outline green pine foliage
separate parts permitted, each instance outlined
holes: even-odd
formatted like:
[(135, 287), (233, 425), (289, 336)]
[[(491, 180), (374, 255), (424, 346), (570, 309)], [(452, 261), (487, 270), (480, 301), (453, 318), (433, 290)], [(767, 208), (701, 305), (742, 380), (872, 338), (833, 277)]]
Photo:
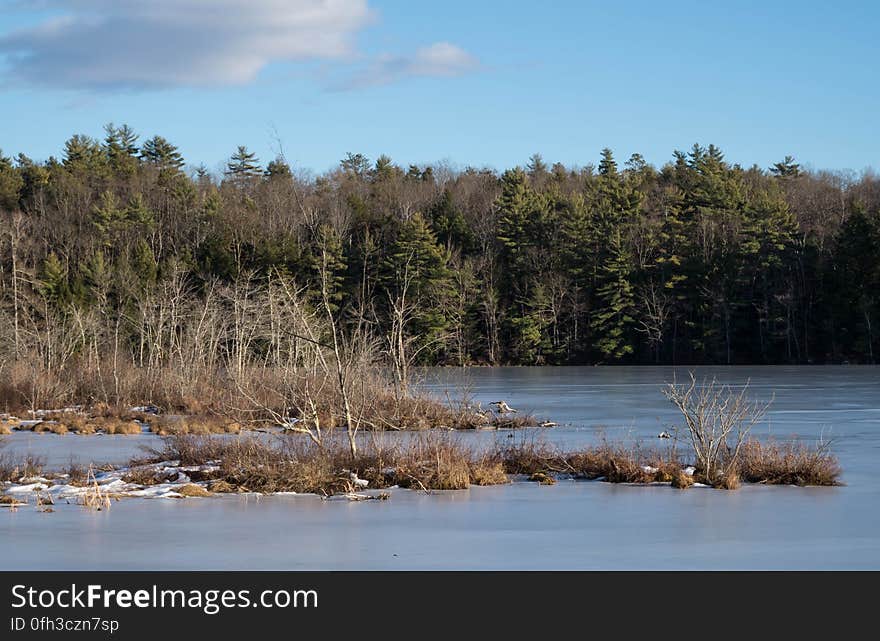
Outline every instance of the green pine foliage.
[[(218, 179), (204, 169), (187, 176), (179, 149), (160, 135), (142, 140), (129, 126), (108, 125), (100, 141), (78, 134), (63, 143), (63, 154), (43, 162), (0, 154), (0, 316), (80, 322), (91, 312), (120, 332), (120, 345), (132, 350), (138, 316), (175, 288), (208, 296), (235, 285), (237, 279), (282, 274), (306, 292), (317, 313), (321, 313), (325, 294), (335, 318), (370, 330), (381, 345), (397, 323), (415, 361), (423, 364), (745, 363), (875, 362), (880, 345), (880, 182), (871, 172), (854, 179), (806, 170), (791, 156), (765, 170), (731, 163), (717, 147), (696, 145), (657, 168), (635, 153), (623, 165), (605, 148), (594, 166), (571, 168), (532, 155), (526, 166), (498, 173), (487, 169), (397, 165), (390, 157), (349, 153), (335, 169), (313, 178), (294, 171), (279, 157), (262, 168), (255, 154), (242, 145)], [(82, 336), (70, 349), (84, 349)]]

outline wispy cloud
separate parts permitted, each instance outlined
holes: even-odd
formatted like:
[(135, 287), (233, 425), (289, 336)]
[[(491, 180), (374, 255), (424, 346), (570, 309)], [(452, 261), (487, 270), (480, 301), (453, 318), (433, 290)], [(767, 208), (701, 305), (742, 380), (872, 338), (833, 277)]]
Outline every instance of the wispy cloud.
[(218, 86), (251, 83), (263, 68), (274, 62), (337, 61), (355, 57), (354, 37), (373, 21), (374, 13), (364, 0), (35, 0), (15, 5), (54, 11), (59, 14), (34, 27), (0, 35), (0, 54), (6, 58), (7, 81), (31, 85), (96, 90), (121, 88), (142, 89), (187, 86)]
[(444, 41), (419, 49), (411, 56), (402, 56), (382, 55), (366, 67), (331, 85), (331, 89), (342, 91), (385, 85), (407, 78), (416, 77), (451, 77), (460, 76), (478, 69), (480, 65), (476, 58), (456, 45)]
[(377, 19), (367, 0), (11, 0), (10, 10), (38, 10), (52, 16), (35, 26), (0, 34), (0, 59), (6, 63), (0, 84), (101, 91), (122, 89), (143, 90), (182, 87), (214, 87), (252, 83), (268, 64), (280, 62), (319, 62), (329, 64), (344, 80), (329, 87), (340, 91), (383, 85), (411, 77), (459, 76), (480, 66), (473, 56), (453, 44), (441, 42), (420, 49), (408, 56), (383, 55), (365, 63), (355, 47), (356, 36)]

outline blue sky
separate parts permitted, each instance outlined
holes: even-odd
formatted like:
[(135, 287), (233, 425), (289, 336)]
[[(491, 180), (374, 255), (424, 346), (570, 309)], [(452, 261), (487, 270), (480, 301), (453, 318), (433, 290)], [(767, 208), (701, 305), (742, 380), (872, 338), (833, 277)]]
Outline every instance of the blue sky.
[(880, 83), (878, 78), (880, 2), (626, 2), (491, 0), (416, 2), (397, 0), (0, 0), (0, 146), (7, 155), (22, 151), (37, 159), (59, 154), (65, 139), (76, 132), (100, 137), (104, 122), (128, 123), (145, 137), (159, 133), (178, 145), (189, 163), (218, 169), (239, 143), (251, 147), (265, 163), (277, 153), (276, 131), (289, 161), (300, 167), (324, 172), (350, 151), (374, 158), (385, 152), (400, 164), (436, 162), (502, 168), (525, 163), (532, 152), (573, 166), (595, 162), (602, 147), (610, 146), (621, 160), (637, 151), (657, 165), (696, 142), (721, 146), (730, 161), (767, 166), (789, 153), (813, 168), (862, 170), (880, 164)]

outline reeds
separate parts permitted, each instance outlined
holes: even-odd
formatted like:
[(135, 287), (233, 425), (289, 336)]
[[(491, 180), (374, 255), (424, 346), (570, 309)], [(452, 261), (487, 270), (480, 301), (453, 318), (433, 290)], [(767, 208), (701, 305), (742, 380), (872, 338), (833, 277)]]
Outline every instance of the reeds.
[(88, 470), (85, 486), (85, 490), (78, 496), (77, 500), (78, 504), (88, 509), (97, 511), (108, 510), (111, 506), (111, 495), (98, 484), (92, 465)]
[[(153, 452), (151, 461), (176, 460), (182, 465), (199, 465), (211, 461), (220, 461), (219, 471), (202, 475), (203, 480), (209, 480), (211, 491), (293, 492), (326, 495), (350, 493), (355, 489), (353, 478), (367, 481), (369, 489), (382, 489), (397, 486), (427, 491), (466, 489), (472, 485), (498, 485), (508, 483), (509, 479), (500, 461), (488, 456), (476, 456), (449, 433), (424, 433), (386, 447), (377, 439), (367, 440), (354, 456), (342, 438), (330, 439), (321, 446), (297, 436), (278, 437), (272, 442), (244, 436), (230, 440), (203, 436), (181, 435), (167, 438), (165, 449)], [(144, 479), (131, 470), (125, 478), (134, 482)], [(144, 461), (135, 461), (132, 470), (143, 469)]]
[(819, 442), (812, 446), (802, 442), (787, 442), (750, 440), (742, 447), (738, 463), (738, 473), (745, 482), (775, 485), (820, 486), (832, 486), (840, 484), (841, 469), (837, 460), (830, 452), (830, 443)]

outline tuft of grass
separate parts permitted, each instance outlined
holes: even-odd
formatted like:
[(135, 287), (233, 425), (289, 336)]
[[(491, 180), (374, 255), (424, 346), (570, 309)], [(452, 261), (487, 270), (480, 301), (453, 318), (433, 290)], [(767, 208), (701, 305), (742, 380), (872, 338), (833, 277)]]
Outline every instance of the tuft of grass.
[(510, 474), (521, 474), (530, 475), (535, 473), (552, 471), (561, 472), (571, 471), (571, 467), (568, 462), (566, 456), (547, 443), (539, 440), (524, 440), (519, 443), (496, 448), (493, 456), (502, 461), (505, 471)]
[(194, 484), (188, 484), (175, 490), (179, 494), (184, 497), (209, 497), (211, 494), (202, 486)]
[(505, 471), (503, 463), (497, 460), (493, 460), (489, 457), (483, 457), (471, 465), (470, 475), (472, 484), (478, 486), (491, 486), (502, 485), (510, 483), (510, 479)]
[(48, 430), (52, 433), (59, 435), (63, 435), (68, 433), (68, 427), (63, 423), (52, 423), (48, 425)]
[(738, 472), (734, 469), (726, 471), (720, 478), (719, 476), (711, 486), (716, 489), (729, 490), (737, 490), (740, 486), (740, 477)]
[(146, 466), (133, 466), (122, 476), (122, 480), (127, 483), (131, 483), (144, 486), (150, 486), (158, 484), (161, 480), (155, 470)]
[(112, 423), (107, 429), (107, 434), (118, 435), (134, 435), (141, 434), (143, 430), (140, 424), (134, 421), (121, 421)]
[(679, 469), (672, 479), (671, 482), (672, 487), (683, 490), (692, 487), (695, 482), (694, 478), (690, 475), (686, 474), (683, 470)]
[(529, 476), (529, 481), (540, 483), (542, 485), (555, 485), (557, 481), (554, 477), (549, 474), (542, 472), (536, 472)]
[(208, 487), (209, 491), (213, 493), (232, 493), (236, 492), (236, 488), (229, 483), (223, 480), (218, 480), (210, 483)]
[(100, 487), (95, 477), (93, 468), (90, 466), (88, 470), (85, 485), (86, 491), (79, 495), (77, 500), (80, 505), (89, 509), (100, 511), (109, 509), (111, 506), (111, 499), (110, 494)]
[(451, 436), (428, 433), (408, 440), (407, 444), (398, 448), (391, 453), (391, 464), (394, 469), (392, 480), (402, 487), (430, 490), (458, 490), (467, 489), (471, 483), (471, 451), (462, 445), (458, 439)]
[(833, 486), (840, 485), (841, 470), (837, 458), (830, 453), (829, 444), (820, 442), (812, 447), (800, 442), (781, 443), (776, 441), (762, 442), (755, 440), (750, 440), (742, 446), (738, 463), (738, 469), (744, 482), (776, 485), (817, 486)]

